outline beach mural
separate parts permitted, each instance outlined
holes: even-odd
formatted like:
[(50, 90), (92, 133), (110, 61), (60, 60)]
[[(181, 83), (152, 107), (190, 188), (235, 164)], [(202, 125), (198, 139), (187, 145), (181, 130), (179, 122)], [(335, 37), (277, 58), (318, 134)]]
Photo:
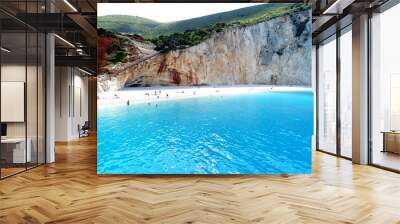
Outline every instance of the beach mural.
[(310, 174), (313, 127), (314, 96), (311, 87), (311, 11), (309, 5), (297, 3), (172, 3), (165, 4), (155, 3), (99, 3), (98, 8), (98, 84), (98, 174)]

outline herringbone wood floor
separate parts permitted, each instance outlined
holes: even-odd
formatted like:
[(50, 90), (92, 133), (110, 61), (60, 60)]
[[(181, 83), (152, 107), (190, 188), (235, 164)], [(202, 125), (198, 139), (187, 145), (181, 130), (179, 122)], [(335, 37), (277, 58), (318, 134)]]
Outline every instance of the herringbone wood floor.
[(354, 165), (348, 161), (318, 152), (313, 153), (313, 174), (294, 176), (174, 176), (96, 176), (96, 139), (92, 137), (80, 141), (57, 145), (57, 163), (40, 167), (10, 178), (0, 181), (0, 223), (153, 223), (309, 223), (400, 223), (400, 175), (371, 167)]

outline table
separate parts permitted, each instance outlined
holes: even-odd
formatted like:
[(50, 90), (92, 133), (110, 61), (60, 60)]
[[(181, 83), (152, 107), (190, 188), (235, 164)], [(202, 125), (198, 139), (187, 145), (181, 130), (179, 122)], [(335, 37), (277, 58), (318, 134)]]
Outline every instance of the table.
[(382, 152), (390, 152), (398, 154), (400, 154), (400, 131), (384, 131), (380, 133), (384, 134), (383, 135), (383, 148)]
[[(15, 164), (22, 163), (31, 162), (31, 145), (32, 143), (30, 138), (24, 139), (26, 138), (4, 138), (6, 139), (1, 139), (2, 151), (2, 156), (4, 159), (3, 154), (8, 154), (9, 151), (12, 155), (8, 156), (10, 161), (8, 162), (17, 163)], [(25, 149), (25, 140), (27, 140), (27, 146), (25, 151)], [(13, 146), (10, 150), (9, 146)]]

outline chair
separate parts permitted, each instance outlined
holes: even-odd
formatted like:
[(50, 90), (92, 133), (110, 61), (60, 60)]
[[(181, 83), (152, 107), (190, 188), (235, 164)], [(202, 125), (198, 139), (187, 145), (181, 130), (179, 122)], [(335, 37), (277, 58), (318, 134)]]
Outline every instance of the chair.
[(85, 121), (84, 125), (81, 128), (79, 124), (78, 126), (79, 138), (83, 137), (87, 137), (89, 135), (89, 131), (90, 127), (89, 121)]

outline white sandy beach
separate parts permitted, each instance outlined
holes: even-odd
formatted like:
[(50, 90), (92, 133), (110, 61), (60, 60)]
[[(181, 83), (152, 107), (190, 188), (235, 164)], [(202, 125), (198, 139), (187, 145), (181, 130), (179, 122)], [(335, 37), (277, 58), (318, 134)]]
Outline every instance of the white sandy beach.
[(281, 86), (255, 85), (238, 85), (234, 86), (217, 86), (213, 87), (207, 86), (196, 87), (190, 86), (173, 86), (167, 87), (163, 86), (145, 87), (138, 87), (126, 88), (119, 91), (111, 91), (98, 94), (98, 107), (101, 108), (120, 105), (127, 105), (129, 100), (129, 105), (148, 103), (154, 103), (162, 101), (185, 99), (199, 97), (216, 96), (240, 94), (246, 94), (259, 92), (282, 91), (309, 91), (313, 90), (309, 87)]

